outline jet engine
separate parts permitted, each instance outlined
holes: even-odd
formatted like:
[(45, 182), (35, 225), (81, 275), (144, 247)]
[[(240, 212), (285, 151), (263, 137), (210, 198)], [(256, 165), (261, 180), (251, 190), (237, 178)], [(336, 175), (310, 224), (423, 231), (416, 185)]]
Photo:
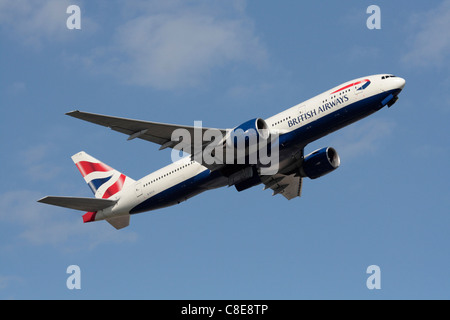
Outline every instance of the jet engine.
[(311, 179), (315, 179), (323, 176), (337, 169), (340, 165), (340, 160), (339, 156), (337, 152), (334, 148), (330, 147), (326, 147), (321, 149), (317, 150), (306, 156), (304, 158), (303, 164), (300, 170), (301, 175), (305, 177), (309, 177)]
[(246, 151), (250, 146), (255, 145), (255, 146), (259, 143), (267, 143), (270, 139), (270, 133), (269, 128), (267, 124), (263, 119), (259, 118), (255, 118), (245, 122), (242, 124), (230, 130), (229, 135), (227, 139), (227, 146), (237, 149), (245, 147)]

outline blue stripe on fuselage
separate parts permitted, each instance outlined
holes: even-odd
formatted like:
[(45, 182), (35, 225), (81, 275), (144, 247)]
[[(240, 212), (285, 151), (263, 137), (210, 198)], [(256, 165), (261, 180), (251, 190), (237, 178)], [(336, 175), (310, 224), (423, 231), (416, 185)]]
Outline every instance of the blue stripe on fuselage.
[[(347, 106), (300, 127), (294, 130), (284, 134), (279, 137), (280, 149), (280, 158), (287, 157), (291, 157), (292, 152), (298, 151), (299, 148), (304, 148), (307, 144), (361, 119), (370, 115), (383, 107), (381, 103), (385, 98), (391, 94), (395, 96), (402, 90), (394, 90), (385, 92), (352, 103)], [(208, 169), (186, 180), (163, 191), (142, 202), (131, 210), (129, 214), (134, 214), (166, 207), (177, 204), (203, 192), (209, 190), (204, 186), (211, 181), (220, 177), (221, 173), (217, 171), (212, 172)]]
[(208, 168), (206, 170), (188, 179), (165, 190), (155, 195), (139, 204), (130, 211), (130, 214), (134, 214), (166, 207), (177, 204), (203, 192), (209, 189), (205, 187), (207, 183), (221, 176), (221, 172), (217, 171), (211, 172)]
[[(286, 148), (297, 147), (304, 147), (308, 144), (344, 127), (348, 125), (364, 118), (384, 107), (381, 102), (392, 93), (395, 97), (401, 90), (396, 89), (378, 94), (352, 103), (347, 106), (332, 112), (298, 128), (285, 134), (279, 136), (279, 144)], [(281, 149), (279, 154), (282, 154)]]

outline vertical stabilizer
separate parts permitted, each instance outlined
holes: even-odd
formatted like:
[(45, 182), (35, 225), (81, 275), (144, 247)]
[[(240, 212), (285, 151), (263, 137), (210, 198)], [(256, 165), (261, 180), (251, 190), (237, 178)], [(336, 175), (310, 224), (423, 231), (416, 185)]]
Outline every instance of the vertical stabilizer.
[(108, 199), (119, 193), (123, 188), (135, 182), (136, 181), (123, 174), (82, 151), (72, 156), (72, 159), (82, 175), (84, 179), (94, 194), (96, 198)]

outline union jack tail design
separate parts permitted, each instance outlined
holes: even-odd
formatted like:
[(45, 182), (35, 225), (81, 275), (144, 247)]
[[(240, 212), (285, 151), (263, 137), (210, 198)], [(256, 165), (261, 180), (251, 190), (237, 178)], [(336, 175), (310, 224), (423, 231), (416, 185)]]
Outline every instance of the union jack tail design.
[(116, 170), (101, 162), (83, 151), (72, 156), (72, 159), (88, 185), (90, 187), (96, 198), (107, 199), (112, 197), (122, 190), (124, 186), (131, 184), (135, 181)]

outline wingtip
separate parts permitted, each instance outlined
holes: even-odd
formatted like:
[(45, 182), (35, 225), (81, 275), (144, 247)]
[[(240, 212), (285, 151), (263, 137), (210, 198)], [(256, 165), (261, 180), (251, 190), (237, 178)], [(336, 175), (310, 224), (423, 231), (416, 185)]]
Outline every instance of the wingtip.
[(65, 115), (72, 116), (75, 114), (81, 112), (78, 110), (75, 110), (65, 113)]
[(37, 202), (44, 203), (45, 203), (45, 199), (49, 197), (47, 196), (46, 196), (38, 200), (37, 201)]

